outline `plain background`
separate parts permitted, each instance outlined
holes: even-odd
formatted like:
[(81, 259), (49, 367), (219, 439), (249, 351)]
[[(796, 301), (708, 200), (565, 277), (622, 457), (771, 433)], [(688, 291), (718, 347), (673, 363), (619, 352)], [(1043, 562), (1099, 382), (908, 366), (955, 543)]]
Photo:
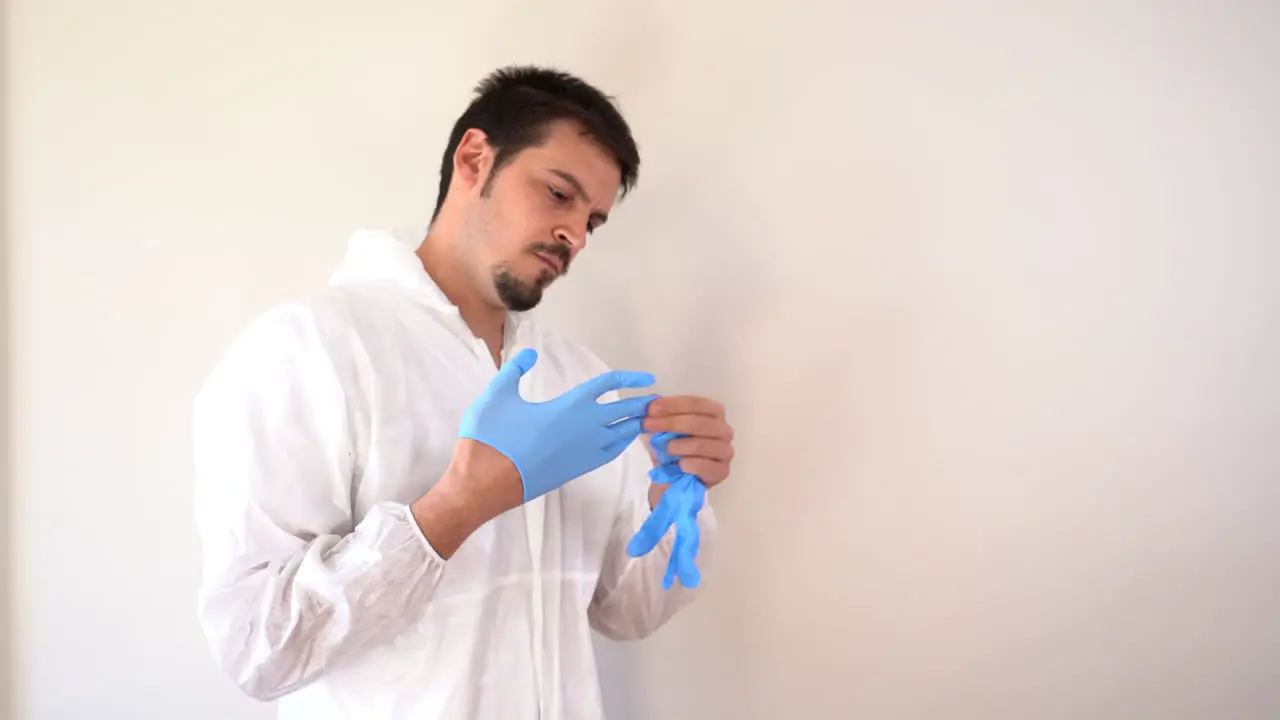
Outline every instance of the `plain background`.
[(479, 77), (507, 62), (551, 63), (582, 74), (617, 97), (643, 145), (641, 183), (550, 298), (544, 314), (618, 365), (656, 372), (664, 390), (722, 398), (739, 433), (735, 477), (715, 493), (725, 538), (701, 602), (643, 645), (600, 644), (612, 718), (1257, 719), (1280, 717), (1280, 290), (1280, 5), (1270, 2), (578, 2), (267, 1), (10, 0), (5, 35), (4, 227), (7, 253), (9, 716), (25, 720), (84, 718), (271, 718), (272, 709), (241, 698), (213, 669), (194, 620), (198, 552), (191, 522), (188, 417), (192, 395), (233, 332), (272, 303), (321, 286), (354, 229), (426, 223), (446, 134)]

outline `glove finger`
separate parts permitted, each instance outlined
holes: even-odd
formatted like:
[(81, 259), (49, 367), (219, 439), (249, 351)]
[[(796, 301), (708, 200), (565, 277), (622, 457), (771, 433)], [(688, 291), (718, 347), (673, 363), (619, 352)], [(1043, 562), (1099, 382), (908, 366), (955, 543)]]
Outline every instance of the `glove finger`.
[(678, 569), (677, 564), (682, 541), (681, 537), (677, 534), (672, 552), (669, 558), (665, 575), (664, 574), (663, 585), (664, 590), (670, 590), (673, 585), (676, 578)]
[(676, 433), (668, 431), (663, 431), (653, 435), (650, 440), (650, 444), (659, 458), (659, 464), (664, 464), (673, 460), (668, 450), (668, 445), (671, 440), (681, 436)]
[(628, 554), (633, 557), (639, 557), (653, 550), (666, 534), (673, 520), (675, 507), (673, 502), (668, 500), (666, 493), (656, 507), (629, 541), (627, 549)]
[(680, 472), (676, 482), (682, 496), (682, 509), (686, 511), (691, 511), (693, 503), (696, 501), (696, 489), (700, 482), (696, 477), (687, 473)]
[[(677, 516), (673, 519), (675, 526), (675, 539), (668, 565), (669, 588), (677, 578), (686, 587), (692, 587), (691, 583), (696, 584), (697, 580), (689, 574), (692, 563), (691, 555), (693, 538), (690, 533), (687, 522), (682, 522), (682, 518), (687, 516), (687, 495), (680, 493), (681, 502), (677, 510)], [(692, 572), (696, 574), (695, 567)]]
[(677, 499), (674, 521), (677, 542), (673, 550), (673, 558), (681, 583), (687, 587), (694, 587), (698, 583), (700, 575), (694, 563), (700, 540), (700, 531), (696, 522), (696, 516), (701, 499), (699, 493), (702, 483), (694, 476), (683, 473), (667, 494), (673, 494)]
[(616, 439), (605, 445), (601, 450), (601, 452), (606, 462), (610, 462), (622, 454), (632, 442), (636, 440), (638, 436), (630, 436)]
[(538, 356), (537, 351), (531, 348), (525, 348), (504, 363), (492, 380), (491, 384), (498, 385), (513, 384), (518, 383), (519, 379), (535, 366)]
[(615, 370), (606, 372), (585, 381), (569, 391), (579, 397), (595, 399), (606, 393), (624, 388), (640, 388), (652, 386), (656, 380), (651, 373)]
[(674, 484), (679, 481), (682, 474), (677, 464), (671, 463), (656, 466), (649, 471), (649, 476), (652, 482), (660, 484)]
[(602, 429), (600, 433), (602, 451), (611, 457), (616, 457), (643, 433), (643, 418), (633, 418), (617, 422)]
[(696, 587), (700, 581), (700, 574), (695, 564), (695, 560), (700, 540), (700, 531), (692, 514), (688, 512), (688, 508), (682, 508), (685, 510), (677, 520), (676, 524), (677, 542), (672, 558), (675, 563), (678, 576), (683, 586), (691, 588)]
[(658, 396), (653, 394), (639, 397), (629, 398), (606, 403), (597, 403), (597, 411), (601, 422), (607, 424), (614, 423), (620, 420), (645, 417), (649, 406)]
[(681, 529), (680, 518), (688, 512), (688, 502), (690, 498), (683, 483), (677, 481), (664, 495), (664, 500), (669, 500), (673, 507), (672, 530), (675, 534), (668, 563), (667, 576), (667, 585), (668, 589), (681, 575), (684, 562), (683, 558), (687, 551), (689, 539), (686, 532)]
[(677, 464), (682, 456), (672, 453), (669, 446), (671, 441), (680, 438), (688, 437), (688, 435), (683, 433), (665, 432), (660, 441), (660, 448), (657, 452), (661, 463)]

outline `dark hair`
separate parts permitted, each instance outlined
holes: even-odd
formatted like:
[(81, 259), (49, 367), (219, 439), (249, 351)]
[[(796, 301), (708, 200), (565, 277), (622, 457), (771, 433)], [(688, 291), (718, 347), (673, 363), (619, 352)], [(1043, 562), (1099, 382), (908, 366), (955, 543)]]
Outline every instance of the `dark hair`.
[(433, 222), (441, 210), (452, 179), (453, 157), (466, 131), (474, 127), (484, 132), (495, 149), (494, 167), (490, 179), (522, 150), (539, 145), (545, 140), (549, 124), (559, 120), (571, 120), (579, 124), (583, 132), (611, 154), (620, 167), (622, 196), (631, 190), (638, 178), (639, 153), (629, 127), (611, 98), (583, 80), (565, 72), (532, 66), (513, 66), (497, 70), (482, 80), (475, 89), (475, 97), (454, 125), (442, 159), (437, 203), (432, 216)]

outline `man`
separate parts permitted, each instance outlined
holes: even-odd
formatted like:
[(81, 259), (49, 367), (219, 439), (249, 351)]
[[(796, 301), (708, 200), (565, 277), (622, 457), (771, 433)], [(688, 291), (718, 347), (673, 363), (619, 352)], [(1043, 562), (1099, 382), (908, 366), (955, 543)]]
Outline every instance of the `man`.
[[(669, 531), (654, 551), (632, 558), (625, 549), (668, 487), (649, 481), (653, 460), (639, 434), (678, 433), (666, 449), (710, 488), (728, 477), (733, 435), (719, 404), (703, 397), (619, 398), (618, 388), (649, 386), (652, 377), (611, 370), (587, 350), (542, 326), (531, 313), (547, 287), (567, 272), (614, 205), (636, 182), (639, 159), (628, 126), (605, 95), (572, 75), (535, 68), (507, 68), (487, 77), (453, 130), (442, 162), (439, 198), (425, 237), (357, 232), (329, 288), (313, 297), (282, 303), (253, 320), (231, 345), (196, 399), (194, 417), (197, 521), (205, 560), (198, 616), (218, 664), (253, 698), (278, 700), (282, 718), (339, 718), (588, 718), (602, 715), (590, 630), (615, 639), (644, 639), (694, 598), (690, 587), (661, 587), (675, 534)], [(710, 550), (716, 523), (709, 505), (699, 514), (703, 557)]]

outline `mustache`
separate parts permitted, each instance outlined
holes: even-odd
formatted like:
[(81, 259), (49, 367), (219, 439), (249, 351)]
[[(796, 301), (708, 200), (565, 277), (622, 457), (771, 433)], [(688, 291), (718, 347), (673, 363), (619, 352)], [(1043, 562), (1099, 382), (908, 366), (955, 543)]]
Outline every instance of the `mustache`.
[(556, 257), (560, 262), (563, 269), (562, 274), (567, 273), (570, 265), (570, 252), (563, 244), (541, 243), (536, 243), (527, 248), (531, 254), (542, 253)]

